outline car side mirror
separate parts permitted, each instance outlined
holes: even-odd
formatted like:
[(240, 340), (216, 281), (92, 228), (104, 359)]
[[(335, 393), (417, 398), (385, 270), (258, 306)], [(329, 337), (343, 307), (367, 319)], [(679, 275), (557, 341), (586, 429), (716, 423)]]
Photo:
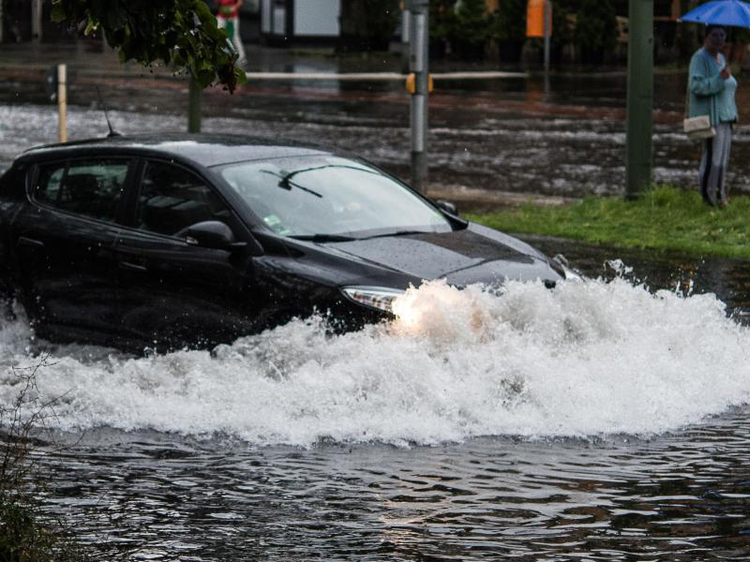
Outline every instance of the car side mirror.
[(448, 201), (442, 200), (436, 200), (435, 203), (440, 209), (452, 215), (457, 216), (459, 215), (457, 208), (454, 204)]
[(184, 229), (177, 234), (180, 237), (184, 237), (188, 244), (209, 248), (230, 250), (247, 245), (242, 242), (237, 242), (234, 234), (230, 227), (221, 221), (204, 221), (192, 225)]

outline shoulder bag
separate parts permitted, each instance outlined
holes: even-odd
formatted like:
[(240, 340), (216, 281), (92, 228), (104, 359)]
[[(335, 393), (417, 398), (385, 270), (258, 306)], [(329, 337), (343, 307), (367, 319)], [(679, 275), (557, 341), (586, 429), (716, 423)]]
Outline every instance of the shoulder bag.
[(711, 124), (710, 115), (702, 115), (690, 118), (688, 117), (689, 99), (689, 76), (688, 78), (688, 85), (686, 93), (685, 112), (683, 122), (683, 130), (690, 140), (700, 140), (712, 138), (716, 135), (716, 130)]

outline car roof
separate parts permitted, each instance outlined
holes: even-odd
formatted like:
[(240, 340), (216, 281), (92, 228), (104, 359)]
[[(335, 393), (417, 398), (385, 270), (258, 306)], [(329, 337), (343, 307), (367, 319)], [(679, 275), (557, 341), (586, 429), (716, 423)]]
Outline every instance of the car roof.
[(332, 150), (310, 144), (281, 141), (242, 135), (219, 134), (159, 133), (160, 134), (114, 136), (41, 146), (27, 150), (20, 156), (23, 158), (84, 156), (92, 150), (104, 152), (118, 152), (151, 156), (159, 156), (179, 160), (186, 160), (208, 167), (243, 161), (296, 156), (327, 155), (334, 154)]

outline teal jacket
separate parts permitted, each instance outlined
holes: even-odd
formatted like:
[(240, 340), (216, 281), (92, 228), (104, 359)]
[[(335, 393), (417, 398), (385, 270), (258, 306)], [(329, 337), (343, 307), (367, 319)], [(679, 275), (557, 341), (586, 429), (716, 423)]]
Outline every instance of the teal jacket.
[(738, 116), (734, 96), (736, 88), (736, 80), (732, 77), (726, 80), (721, 78), (720, 71), (726, 63), (724, 56), (719, 54), (720, 66), (716, 61), (705, 49), (701, 47), (692, 57), (689, 70), (689, 117), (694, 117), (702, 115), (709, 115), (712, 125), (724, 122), (735, 122)]

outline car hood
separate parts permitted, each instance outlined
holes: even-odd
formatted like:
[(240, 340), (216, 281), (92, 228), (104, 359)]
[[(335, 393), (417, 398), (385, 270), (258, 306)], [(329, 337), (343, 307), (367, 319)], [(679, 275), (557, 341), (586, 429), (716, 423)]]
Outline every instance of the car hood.
[(326, 244), (329, 249), (415, 278), (426, 280), (446, 278), (449, 283), (462, 286), (474, 283), (498, 283), (509, 279), (526, 280), (556, 280), (561, 278), (550, 266), (546, 257), (521, 241), (493, 230), (471, 224), (463, 230), (441, 233), (424, 233), (396, 236), (390, 236)]

